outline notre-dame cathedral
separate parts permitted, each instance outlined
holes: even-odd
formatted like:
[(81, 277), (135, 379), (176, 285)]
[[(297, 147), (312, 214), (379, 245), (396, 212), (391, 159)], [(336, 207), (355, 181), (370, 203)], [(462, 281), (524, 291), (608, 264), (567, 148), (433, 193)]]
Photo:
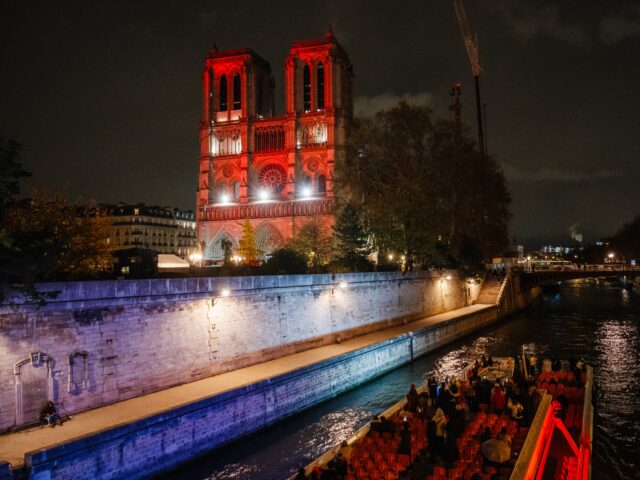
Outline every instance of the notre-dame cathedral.
[(197, 218), (198, 240), (203, 246), (204, 259), (208, 262), (219, 262), (223, 257), (221, 241), (226, 238), (237, 248), (245, 219), (249, 219), (254, 227), (257, 248), (266, 255), (293, 237), (304, 224), (315, 218), (329, 229), (333, 222), (334, 205), (333, 190), (334, 164), (344, 159), (347, 130), (353, 114), (352, 69), (348, 56), (330, 30), (323, 39), (294, 42), (285, 63), (285, 114), (274, 116), (274, 81), (269, 63), (249, 48), (222, 52), (213, 49), (206, 58), (203, 76), (203, 115), (200, 127), (200, 165), (197, 201)]

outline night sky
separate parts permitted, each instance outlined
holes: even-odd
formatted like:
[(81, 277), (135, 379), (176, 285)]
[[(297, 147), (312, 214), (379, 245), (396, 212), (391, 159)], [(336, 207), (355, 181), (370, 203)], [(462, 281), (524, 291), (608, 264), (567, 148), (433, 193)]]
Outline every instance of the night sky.
[[(284, 59), (293, 40), (322, 37), (329, 26), (349, 53), (355, 70), (356, 113), (365, 114), (394, 105), (399, 99), (431, 105), (439, 116), (448, 116), (449, 90), (453, 82), (462, 81), (465, 119), (476, 131), (471, 72), (450, 1), (245, 1), (155, 2), (127, 1), (77, 2), (25, 1), (3, 2), (0, 36), (0, 133), (24, 143), (24, 163), (33, 173), (32, 184), (66, 186), (71, 197), (92, 198), (100, 202), (141, 202), (194, 209), (198, 166), (197, 126), (201, 113), (201, 74), (206, 53), (216, 43), (220, 50), (249, 47), (271, 62), (276, 84), (276, 110), (283, 111)], [(503, 165), (514, 196), (512, 231), (522, 241), (534, 248), (544, 241), (570, 242), (571, 227), (590, 241), (611, 233), (640, 212), (640, 151), (638, 111), (640, 104), (640, 2), (549, 0), (466, 0), (465, 5), (479, 37), (483, 95), (487, 105), (489, 150)]]

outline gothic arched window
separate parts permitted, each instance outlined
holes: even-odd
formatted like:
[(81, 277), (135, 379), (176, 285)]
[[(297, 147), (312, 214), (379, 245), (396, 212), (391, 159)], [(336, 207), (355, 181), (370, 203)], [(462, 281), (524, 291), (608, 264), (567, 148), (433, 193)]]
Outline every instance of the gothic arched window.
[(207, 112), (210, 120), (213, 120), (215, 117), (215, 111), (214, 104), (215, 106), (214, 95), (214, 77), (213, 72), (209, 70), (207, 74), (208, 82), (208, 99), (209, 111)]
[(319, 175), (317, 178), (317, 193), (322, 195), (326, 194), (326, 177), (323, 175)]
[(311, 111), (311, 82), (310, 69), (308, 64), (305, 64), (303, 71), (303, 108), (305, 112)]
[(241, 110), (241, 82), (239, 74), (235, 74), (233, 78), (233, 110)]
[(228, 108), (227, 99), (227, 80), (226, 75), (223, 74), (220, 78), (220, 86), (219, 90), (220, 96), (220, 106), (219, 111), (226, 112)]
[(325, 97), (324, 84), (325, 86), (324, 77), (324, 66), (322, 62), (319, 62), (317, 66), (317, 108), (322, 111), (325, 107)]

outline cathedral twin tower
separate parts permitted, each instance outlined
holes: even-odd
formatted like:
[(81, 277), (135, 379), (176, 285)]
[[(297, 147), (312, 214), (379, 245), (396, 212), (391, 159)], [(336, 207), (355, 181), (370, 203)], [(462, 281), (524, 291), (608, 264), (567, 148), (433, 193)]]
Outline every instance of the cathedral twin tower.
[(274, 82), (269, 63), (250, 49), (242, 49), (223, 52), (212, 50), (206, 59), (203, 77), (203, 116), (200, 128), (200, 166), (197, 205), (198, 239), (204, 246), (204, 258), (210, 262), (219, 262), (223, 259), (222, 240), (227, 239), (237, 247), (245, 219), (249, 219), (255, 228), (257, 248), (267, 255), (293, 237), (303, 225), (313, 219), (320, 221), (329, 229), (334, 219), (333, 179), (334, 164), (344, 159), (347, 130), (353, 111), (352, 81), (353, 71), (347, 54), (329, 31), (323, 39), (293, 42), (285, 67), (285, 115), (274, 116)]

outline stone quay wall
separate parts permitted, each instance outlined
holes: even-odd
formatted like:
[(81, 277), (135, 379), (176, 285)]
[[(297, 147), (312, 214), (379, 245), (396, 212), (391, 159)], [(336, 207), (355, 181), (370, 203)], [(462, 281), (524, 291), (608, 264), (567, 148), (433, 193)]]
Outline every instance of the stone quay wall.
[(345, 339), (471, 304), (480, 286), (467, 281), (454, 271), (439, 272), (401, 272), (253, 277), (166, 279), (51, 283), (38, 285), (41, 291), (57, 292), (57, 296), (41, 308), (15, 296), (9, 298), (10, 304), (0, 305), (0, 432), (37, 420), (41, 406), (48, 400), (54, 401), (62, 412), (75, 413)]
[(459, 317), (310, 365), (282, 375), (261, 381), (129, 424), (117, 427), (61, 445), (28, 453), (25, 457), (28, 478), (37, 480), (54, 478), (60, 480), (142, 479), (167, 470), (218, 447), (241, 438), (278, 421), (353, 388), (461, 337), (495, 322), (498, 318), (496, 306), (484, 310)]

